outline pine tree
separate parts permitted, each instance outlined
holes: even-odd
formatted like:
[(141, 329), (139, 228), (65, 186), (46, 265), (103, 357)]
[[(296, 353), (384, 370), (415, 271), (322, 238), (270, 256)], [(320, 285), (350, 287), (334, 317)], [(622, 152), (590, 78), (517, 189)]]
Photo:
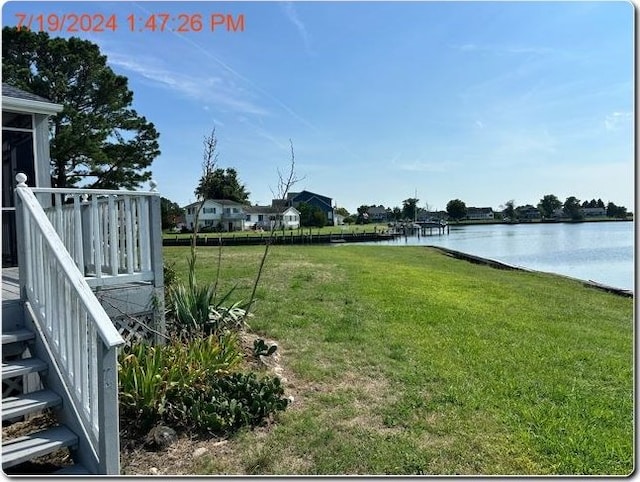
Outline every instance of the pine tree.
[(154, 126), (132, 108), (133, 94), (129, 89), (127, 77), (115, 74), (107, 64), (107, 57), (101, 54), (99, 47), (91, 42), (77, 38), (50, 38), (46, 32), (34, 32), (23, 29), (4, 27), (2, 39), (2, 59), (3, 81), (16, 87), (48, 99), (65, 107), (62, 112), (50, 118), (52, 180), (55, 187), (66, 187), (78, 184), (93, 188), (135, 188), (152, 177), (149, 168), (153, 160), (160, 154), (158, 140), (159, 135)]

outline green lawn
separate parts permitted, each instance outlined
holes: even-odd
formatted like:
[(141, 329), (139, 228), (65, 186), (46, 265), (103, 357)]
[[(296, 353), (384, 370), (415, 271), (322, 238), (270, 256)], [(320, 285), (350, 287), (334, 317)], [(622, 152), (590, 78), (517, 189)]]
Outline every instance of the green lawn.
[[(453, 259), (424, 247), (326, 246), (273, 246), (266, 264), (254, 316), (249, 322), (254, 332), (278, 340), (288, 385), (296, 400), (269, 432), (242, 432), (230, 442), (232, 457), (213, 456), (199, 467), (199, 473), (296, 474), (630, 474), (633, 469), (633, 300), (587, 288), (577, 282), (550, 275), (497, 270)], [(222, 274), (225, 287), (239, 282), (238, 296), (248, 298), (263, 247), (225, 247), (222, 252)], [(199, 279), (214, 277), (218, 248), (198, 248)], [(186, 271), (187, 248), (165, 248), (165, 259), (182, 273)]]

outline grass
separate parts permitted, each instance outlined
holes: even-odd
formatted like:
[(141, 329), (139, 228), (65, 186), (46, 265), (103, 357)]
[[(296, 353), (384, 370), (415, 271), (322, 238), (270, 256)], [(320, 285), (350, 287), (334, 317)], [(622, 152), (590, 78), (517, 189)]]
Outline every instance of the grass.
[[(296, 400), (268, 433), (242, 432), (231, 441), (234, 456), (205, 458), (198, 473), (279, 474), (568, 474), (626, 475), (633, 471), (633, 301), (583, 286), (577, 282), (546, 274), (501, 271), (456, 260), (424, 247), (324, 246), (272, 246), (250, 324), (254, 332), (279, 341), (289, 386)], [(248, 297), (262, 251), (261, 247), (228, 247), (222, 254), (222, 278), (226, 284), (239, 283), (238, 296)], [(199, 278), (213, 277), (216, 268), (217, 248), (198, 248)], [(186, 273), (187, 248), (165, 248), (165, 258), (182, 274)]]

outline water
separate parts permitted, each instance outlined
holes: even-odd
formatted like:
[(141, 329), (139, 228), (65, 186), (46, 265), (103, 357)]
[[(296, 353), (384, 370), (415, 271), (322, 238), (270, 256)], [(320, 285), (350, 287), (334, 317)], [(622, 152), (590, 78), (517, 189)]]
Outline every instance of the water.
[(509, 225), (503, 224), (450, 226), (450, 234), (439, 235), (403, 237), (394, 240), (374, 243), (380, 245), (435, 245), (536, 270), (557, 273), (585, 280), (591, 280), (614, 287), (625, 289), (634, 289), (634, 261), (633, 257), (634, 233), (632, 222), (587, 222), (585, 223), (538, 223)]

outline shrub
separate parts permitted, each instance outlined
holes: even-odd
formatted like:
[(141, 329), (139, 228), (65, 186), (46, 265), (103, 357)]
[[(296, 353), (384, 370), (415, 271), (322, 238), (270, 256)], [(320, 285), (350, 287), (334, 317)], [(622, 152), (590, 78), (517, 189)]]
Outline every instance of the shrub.
[(140, 430), (145, 430), (163, 419), (167, 413), (173, 410), (174, 395), (186, 389), (205, 387), (212, 381), (236, 368), (242, 359), (242, 352), (236, 335), (228, 334), (219, 337), (212, 335), (208, 337), (190, 340), (187, 344), (174, 339), (164, 345), (154, 346), (144, 343), (137, 343), (123, 350), (119, 358), (120, 409), (124, 417), (140, 421)]
[(143, 434), (155, 425), (162, 423), (178, 429), (201, 431), (221, 435), (230, 433), (243, 426), (255, 426), (260, 424), (278, 411), (285, 409), (288, 403), (279, 379), (275, 377), (258, 377), (253, 373), (248, 374), (232, 372), (238, 365), (242, 357), (237, 336), (228, 334), (219, 338), (215, 335), (182, 343), (176, 340), (162, 346), (151, 346), (143, 343), (135, 344), (120, 355), (120, 411), (125, 423), (135, 433)]
[(255, 426), (259, 425), (273, 414), (286, 408), (288, 401), (284, 396), (284, 390), (278, 377), (266, 377), (258, 378), (255, 373), (235, 373), (219, 377), (201, 390), (189, 387), (182, 392), (180, 397), (181, 403), (173, 413), (176, 423), (187, 420), (194, 428), (216, 434), (228, 434), (244, 426)]

